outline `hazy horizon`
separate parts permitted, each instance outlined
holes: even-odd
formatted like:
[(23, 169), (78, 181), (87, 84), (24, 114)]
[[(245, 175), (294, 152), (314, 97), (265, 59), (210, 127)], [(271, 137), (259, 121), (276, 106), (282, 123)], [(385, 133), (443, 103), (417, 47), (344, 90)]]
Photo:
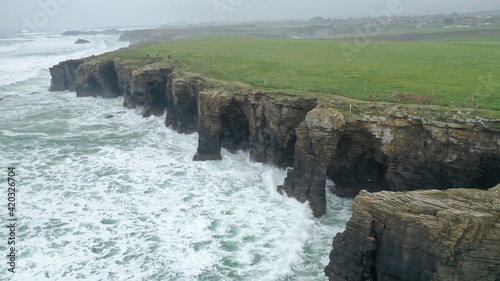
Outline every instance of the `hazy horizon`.
[(500, 3), (489, 0), (465, 1), (442, 0), (439, 4), (429, 0), (375, 0), (371, 1), (365, 0), (317, 0), (313, 6), (306, 0), (296, 0), (292, 1), (278, 0), (267, 2), (263, 0), (189, 0), (172, 0), (167, 2), (160, 0), (129, 1), (107, 0), (88, 0), (84, 2), (75, 0), (42, 0), (26, 2), (0, 1), (0, 30), (24, 30), (39, 31), (43, 30), (89, 28), (112, 26), (158, 26), (174, 22), (191, 23), (204, 23), (213, 22), (222, 23), (267, 20), (306, 19), (317, 16), (328, 18), (366, 17), (384, 12), (394, 16), (415, 15), (450, 14), (454, 12), (461, 13), (495, 10), (500, 9)]

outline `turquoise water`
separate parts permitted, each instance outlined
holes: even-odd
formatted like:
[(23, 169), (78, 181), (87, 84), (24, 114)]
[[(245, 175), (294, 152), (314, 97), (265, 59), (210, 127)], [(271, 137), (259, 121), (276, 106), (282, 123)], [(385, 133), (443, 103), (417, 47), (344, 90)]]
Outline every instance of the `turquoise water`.
[[(17, 171), (17, 263), (16, 274), (7, 273), (6, 257), (0, 264), (0, 280), (325, 280), (323, 269), (327, 262), (333, 236), (344, 229), (351, 212), (352, 200), (328, 196), (328, 213), (321, 219), (314, 219), (308, 206), (278, 194), (275, 189), (284, 179), (285, 171), (266, 165), (251, 162), (247, 153), (231, 154), (223, 150), (223, 161), (195, 162), (191, 160), (196, 150), (197, 135), (180, 135), (164, 126), (164, 117), (143, 118), (134, 111), (123, 108), (122, 99), (76, 98), (75, 93), (51, 93), (46, 90), (50, 82), (49, 67), (63, 60), (97, 54), (126, 46), (114, 37), (98, 36), (91, 39), (92, 45), (73, 45), (76, 39), (47, 34), (37, 34), (24, 39), (0, 40), (0, 109), (2, 120), (0, 124), (0, 165), (6, 179), (8, 166), (14, 166)], [(3, 229), (0, 253), (7, 253), (7, 229)], [(6, 206), (7, 196), (5, 188), (4, 202), (0, 206)]]

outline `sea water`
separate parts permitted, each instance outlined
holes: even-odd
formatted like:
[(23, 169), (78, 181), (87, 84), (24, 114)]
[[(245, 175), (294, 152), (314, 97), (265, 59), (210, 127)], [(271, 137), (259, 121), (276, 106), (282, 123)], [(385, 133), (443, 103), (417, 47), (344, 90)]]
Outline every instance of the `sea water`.
[(283, 182), (285, 171), (271, 166), (250, 161), (247, 153), (232, 154), (222, 150), (223, 161), (193, 162), (198, 136), (179, 134), (163, 126), (165, 116), (144, 118), (137, 113), (122, 106), (123, 99), (77, 98), (73, 92), (48, 92), (50, 77), (48, 68), (60, 61), (94, 55), (124, 47), (126, 43), (118, 41), (116, 36), (95, 36), (88, 38), (92, 43), (87, 45), (74, 45), (77, 38), (42, 33), (38, 34), (12, 34), (0, 40), (0, 201), (0, 218), (5, 226), (9, 217), (7, 207), (8, 167), (14, 167), (16, 172), (16, 260), (15, 275), (8, 271), (9, 229), (2, 227), (0, 243), (0, 280), (311, 280), (325, 280), (323, 270), (327, 262), (333, 236), (344, 229), (351, 212), (352, 200), (338, 198), (328, 193), (328, 207), (326, 215), (319, 219), (314, 218), (308, 206), (278, 194), (275, 187)]

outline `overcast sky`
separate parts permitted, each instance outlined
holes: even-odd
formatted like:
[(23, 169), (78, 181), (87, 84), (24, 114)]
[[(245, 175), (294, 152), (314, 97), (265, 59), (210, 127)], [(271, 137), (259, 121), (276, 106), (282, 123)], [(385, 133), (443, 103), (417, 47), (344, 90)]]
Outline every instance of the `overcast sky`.
[(317, 16), (342, 18), (368, 16), (373, 12), (377, 12), (385, 10), (401, 15), (429, 14), (476, 11), (500, 9), (500, 0), (495, 0), (0, 0), (0, 29), (18, 30), (25, 29), (67, 29), (112, 26), (159, 25), (174, 22), (198, 23), (207, 22), (231, 22), (236, 21), (309, 18)]

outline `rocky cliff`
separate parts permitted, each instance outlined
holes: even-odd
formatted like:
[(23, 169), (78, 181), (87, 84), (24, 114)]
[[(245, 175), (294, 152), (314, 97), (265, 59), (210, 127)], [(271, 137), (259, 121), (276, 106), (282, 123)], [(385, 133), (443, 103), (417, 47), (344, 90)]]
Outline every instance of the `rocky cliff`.
[(356, 197), (351, 218), (345, 231), (336, 235), (333, 242), (333, 249), (330, 254), (330, 262), (324, 271), (331, 281), (359, 281), (363, 280), (396, 281), (450, 280), (465, 281), (471, 280), (492, 281), (500, 281), (500, 185), (489, 190), (458, 189), (445, 191), (433, 190), (394, 193), (388, 192), (370, 193), (363, 191)]
[(52, 78), (51, 80), (50, 91), (64, 91), (66, 90), (75, 91), (75, 85), (77, 68), (87, 60), (85, 59), (77, 59), (75, 60), (70, 60), (62, 62), (50, 68), (49, 69)]
[(111, 98), (119, 96), (122, 94), (119, 87), (117, 74), (115, 70), (114, 62), (110, 60), (99, 62), (95, 62), (90, 60), (77, 67), (75, 89), (78, 97), (86, 97), (93, 96), (91, 97), (101, 96), (105, 98)]
[(385, 190), (396, 191), (406, 191), (422, 189), (444, 189), (464, 187), (476, 187), (487, 189), (500, 182), (500, 121), (463, 118), (459, 116), (450, 116), (444, 121), (437, 121), (423, 117), (431, 114), (425, 109), (398, 107), (385, 107), (375, 114), (355, 113), (341, 113), (332, 106), (311, 110), (297, 129), (297, 139), (293, 169), (289, 169), (283, 190), (302, 200), (306, 198), (310, 201), (315, 215), (322, 215), (324, 211), (324, 188), (326, 179), (332, 179), (336, 184), (335, 193), (341, 196), (353, 197), (363, 189), (373, 192)]
[(166, 94), (167, 88), (167, 82), (172, 71), (172, 68), (164, 68), (142, 69), (138, 71), (131, 72), (127, 71), (123, 71), (121, 66), (119, 73), (125, 73), (133, 75), (125, 75), (120, 80), (125, 82), (120, 84), (121, 89), (124, 96), (124, 105), (128, 108), (134, 108), (138, 107), (142, 108), (142, 115), (146, 117), (153, 115), (160, 116), (164, 114), (167, 106), (167, 98)]
[(170, 74), (168, 78), (166, 94), (166, 107), (168, 113), (166, 117), (166, 126), (172, 128), (178, 132), (187, 134), (196, 132), (198, 129), (198, 100), (199, 92), (202, 91), (205, 86), (203, 79), (194, 77), (190, 79), (182, 78), (175, 78), (174, 74)]
[(167, 105), (167, 90), (172, 92), (172, 89), (166, 89), (170, 85), (167, 83), (173, 68), (148, 66), (138, 69), (132, 68), (126, 65), (118, 63), (110, 59), (106, 60), (98, 59), (84, 59), (80, 60), (70, 60), (60, 63), (50, 69), (52, 79), (50, 91), (62, 91), (66, 90), (75, 91), (78, 97), (97, 97), (112, 98), (123, 96), (123, 103), (126, 108), (140, 108), (144, 117), (155, 115), (160, 116), (165, 112)]
[[(333, 191), (339, 195), (353, 197), (362, 192), (356, 199), (353, 214), (345, 232), (335, 237), (328, 267), (324, 271), (331, 280), (423, 280), (500, 280), (500, 242), (499, 203), (500, 187), (484, 191), (500, 182), (500, 120), (472, 118), (464, 113), (405, 106), (380, 106), (365, 105), (346, 108), (343, 102), (318, 105), (316, 100), (281, 94), (277, 99), (264, 92), (241, 91), (237, 94), (228, 93), (224, 88), (210, 91), (206, 81), (199, 77), (175, 77), (174, 68), (149, 65), (138, 68), (110, 59), (96, 58), (63, 62), (51, 68), (52, 91), (76, 90), (78, 96), (124, 97), (124, 107), (142, 109), (143, 116), (160, 115), (167, 111), (165, 124), (181, 133), (199, 132), (198, 148), (194, 160), (221, 160), (221, 147), (230, 151), (247, 150), (253, 160), (272, 164), (289, 169), (284, 183), (278, 190), (303, 202), (308, 201), (316, 217), (323, 215), (326, 207), (325, 182), (330, 178), (337, 184)], [(434, 190), (399, 193), (385, 192), (370, 194), (362, 189), (372, 192), (385, 190), (404, 191), (427, 189)], [(484, 190), (441, 190), (459, 187), (476, 187)]]
[(488, 120), (480, 118), (471, 118), (458, 112), (442, 112), (430, 108), (397, 106), (380, 106), (364, 105), (347, 111), (344, 105), (336, 103), (318, 105), (315, 99), (306, 99), (284, 94), (276, 98), (262, 92), (242, 91), (238, 94), (230, 94), (223, 88), (207, 91), (207, 83), (200, 77), (175, 77), (173, 69), (152, 64), (137, 68), (109, 59), (95, 59), (63, 62), (51, 69), (53, 89), (69, 89), (68, 85), (74, 85), (78, 96), (97, 96), (110, 97), (123, 96), (125, 106), (129, 108), (141, 108), (144, 116), (161, 115), (167, 110), (166, 125), (182, 133), (199, 132), (199, 144), (194, 160), (221, 160), (220, 148), (225, 148), (230, 151), (247, 150), (254, 161), (273, 164), (285, 168), (289, 167), (286, 181), (277, 189), (303, 202), (309, 201), (315, 217), (325, 213), (325, 185), (327, 178), (337, 183), (334, 192), (340, 196), (353, 197), (363, 189), (373, 192), (385, 190), (396, 191), (407, 191), (421, 189), (444, 189), (466, 187), (489, 188), (500, 182), (500, 120)]
[(198, 106), (199, 118), (199, 145), (194, 160), (212, 160), (221, 159), (220, 151), (222, 146), (232, 152), (239, 150), (249, 151), (251, 158), (255, 161), (274, 164), (280, 167), (287, 167), (293, 164), (296, 139), (295, 129), (304, 119), (307, 113), (316, 106), (316, 99), (300, 99), (278, 100), (271, 98), (264, 93), (258, 92), (243, 93), (234, 95), (228, 95), (223, 91), (218, 92), (200, 92)]

